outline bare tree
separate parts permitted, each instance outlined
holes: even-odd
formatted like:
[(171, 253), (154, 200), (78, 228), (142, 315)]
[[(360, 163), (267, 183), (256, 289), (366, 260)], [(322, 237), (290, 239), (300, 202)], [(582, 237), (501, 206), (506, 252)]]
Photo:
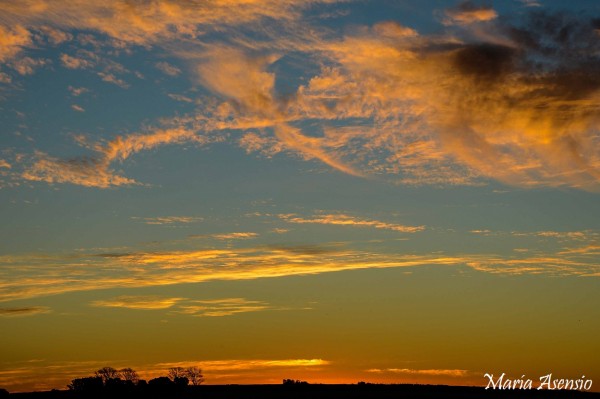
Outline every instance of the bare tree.
[(204, 380), (202, 373), (202, 371), (199, 367), (195, 366), (191, 366), (193, 367), (188, 367), (185, 371), (186, 375), (191, 383), (192, 385), (196, 386), (201, 384)]
[(173, 367), (168, 369), (168, 376), (171, 380), (175, 381), (176, 378), (186, 377), (186, 372), (184, 368), (182, 367)]
[(122, 379), (126, 381), (130, 381), (134, 384), (137, 384), (139, 380), (139, 377), (136, 371), (130, 368), (124, 368), (118, 371)]
[(107, 381), (111, 379), (115, 379), (120, 377), (119, 372), (115, 369), (111, 367), (104, 367), (95, 372), (96, 377), (101, 377), (104, 384), (106, 384)]

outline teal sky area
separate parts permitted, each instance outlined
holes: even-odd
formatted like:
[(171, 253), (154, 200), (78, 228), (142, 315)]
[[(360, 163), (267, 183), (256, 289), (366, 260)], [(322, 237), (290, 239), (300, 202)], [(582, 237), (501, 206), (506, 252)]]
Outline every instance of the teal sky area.
[(0, 387), (12, 392), (66, 388), (71, 379), (91, 375), (101, 367), (133, 368), (146, 380), (165, 374), (169, 367), (201, 366), (207, 384), (280, 383), (285, 377), (317, 383), (368, 382), (487, 385), (486, 373), (534, 379), (550, 373), (557, 378), (592, 379), (594, 392), (600, 387), (599, 345), (600, 199), (600, 6), (594, 1), (380, 1), (292, 0), (99, 2), (30, 0), (16, 3), (0, 0), (0, 359)]

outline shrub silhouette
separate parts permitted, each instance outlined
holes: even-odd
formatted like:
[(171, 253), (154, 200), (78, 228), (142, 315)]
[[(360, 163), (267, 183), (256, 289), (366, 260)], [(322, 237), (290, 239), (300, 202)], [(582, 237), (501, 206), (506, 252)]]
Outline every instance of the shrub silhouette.
[(290, 379), (284, 379), (283, 381), (283, 385), (290, 386), (304, 386), (309, 385), (309, 383), (305, 381)]
[(176, 384), (168, 377), (162, 376), (149, 380), (148, 382), (148, 386), (152, 387), (161, 388), (165, 388), (172, 387)]
[(73, 379), (71, 383), (68, 386), (69, 390), (74, 391), (80, 393), (94, 393), (101, 392), (104, 386), (103, 381), (101, 377), (95, 376), (97, 377), (88, 377)]

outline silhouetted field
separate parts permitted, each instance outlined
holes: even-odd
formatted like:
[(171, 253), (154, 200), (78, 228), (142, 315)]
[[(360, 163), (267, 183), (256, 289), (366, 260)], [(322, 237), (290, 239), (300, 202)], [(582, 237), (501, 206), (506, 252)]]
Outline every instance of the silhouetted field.
[(600, 399), (600, 393), (572, 391), (524, 390), (486, 390), (481, 387), (465, 387), (430, 385), (410, 385), (404, 384), (394, 385), (374, 384), (352, 385), (311, 384), (300, 386), (270, 385), (216, 385), (190, 386), (166, 389), (148, 388), (141, 390), (131, 390), (126, 392), (110, 391), (83, 393), (68, 391), (55, 391), (10, 394), (9, 398), (22, 399), (67, 399), (90, 398), (179, 399), (310, 399), (316, 398), (365, 399), (443, 399), (520, 398), (526, 399), (543, 398), (553, 398)]

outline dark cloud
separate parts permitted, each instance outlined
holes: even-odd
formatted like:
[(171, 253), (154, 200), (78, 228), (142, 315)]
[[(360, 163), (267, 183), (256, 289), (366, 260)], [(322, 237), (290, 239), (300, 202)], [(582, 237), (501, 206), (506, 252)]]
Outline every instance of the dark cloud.
[(480, 44), (475, 44), (466, 46), (455, 53), (455, 64), (459, 72), (463, 74), (487, 81), (494, 80), (499, 78), (513, 71), (515, 64), (515, 60), (517, 53), (515, 49), (506, 46), (484, 43)]
[(271, 249), (282, 251), (298, 255), (316, 255), (333, 253), (341, 251), (338, 249), (330, 246), (306, 245), (285, 246), (283, 245), (272, 245), (267, 247)]
[(51, 310), (49, 308), (42, 306), (32, 306), (30, 307), (24, 307), (4, 308), (0, 308), (0, 316), (10, 317), (13, 316), (25, 316), (43, 313), (47, 313)]

